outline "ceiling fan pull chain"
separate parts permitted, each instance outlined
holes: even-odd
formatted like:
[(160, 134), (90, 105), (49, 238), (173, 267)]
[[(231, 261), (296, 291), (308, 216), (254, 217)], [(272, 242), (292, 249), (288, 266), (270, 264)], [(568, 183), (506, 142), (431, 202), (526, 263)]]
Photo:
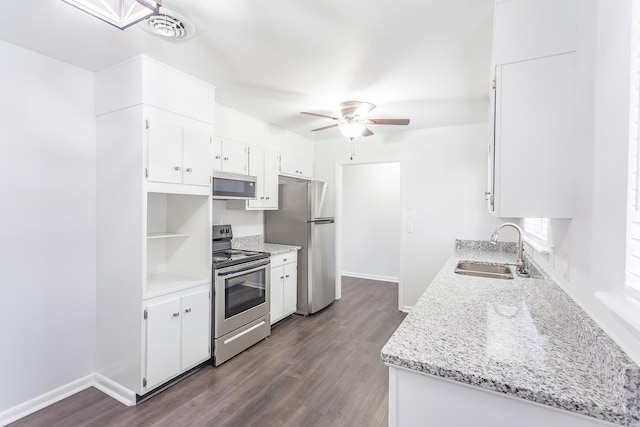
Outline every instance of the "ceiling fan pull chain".
[(350, 159), (352, 161), (355, 156), (355, 145), (354, 138), (351, 138), (351, 145), (352, 151)]

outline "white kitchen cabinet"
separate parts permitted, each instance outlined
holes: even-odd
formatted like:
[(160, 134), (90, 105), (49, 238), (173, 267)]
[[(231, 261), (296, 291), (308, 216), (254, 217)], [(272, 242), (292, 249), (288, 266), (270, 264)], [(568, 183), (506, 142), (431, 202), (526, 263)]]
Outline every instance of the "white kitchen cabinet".
[(271, 210), (278, 209), (278, 182), (279, 160), (278, 154), (272, 151), (264, 149), (260, 147), (250, 147), (249, 152), (249, 175), (257, 176), (256, 195), (256, 199), (246, 201), (246, 209), (251, 210)]
[(292, 251), (284, 254), (274, 255), (271, 258), (271, 279), (270, 283), (271, 287), (271, 325), (294, 313), (297, 309), (297, 251)]
[(148, 157), (146, 174), (149, 181), (180, 184), (208, 186), (210, 184), (211, 170), (209, 160), (211, 151), (212, 137), (208, 132), (198, 129), (182, 126), (177, 124), (154, 119), (146, 119), (145, 126), (147, 133)]
[(504, 64), (570, 52), (576, 50), (577, 40), (577, 10), (578, 0), (514, 0), (502, 1), (498, 0), (495, 4), (493, 50), (494, 64)]
[(145, 301), (144, 305), (145, 359), (143, 385), (144, 391), (149, 391), (161, 384), (200, 363), (204, 362), (210, 358), (210, 315), (211, 311), (210, 300), (210, 292), (208, 287), (202, 287), (197, 289), (187, 291)]
[(232, 173), (248, 175), (249, 155), (249, 146), (243, 143), (219, 137), (213, 137), (212, 154), (213, 170)]
[(568, 53), (510, 64), (498, 65), (496, 69), (496, 82), (494, 120), (494, 133), (489, 150), (489, 210), (497, 217), (523, 217), (570, 218), (572, 213), (573, 171), (572, 160), (575, 149), (575, 53)]
[(280, 154), (280, 167), (279, 169), (280, 175), (311, 180), (313, 176), (313, 162), (310, 160), (297, 157), (285, 154)]
[[(184, 314), (180, 312), (179, 339), (176, 344), (174, 324), (166, 317), (159, 323), (143, 324), (143, 314), (147, 304), (152, 318), (161, 318), (160, 313), (175, 313), (175, 297), (179, 295), (180, 311), (187, 300), (181, 298), (194, 290), (211, 288), (211, 187), (207, 179), (211, 174), (210, 142), (208, 136), (213, 135), (214, 87), (145, 58), (138, 58), (96, 73), (96, 358), (95, 362), (96, 380), (103, 390), (124, 403), (135, 404), (137, 397), (160, 385), (173, 372), (180, 372), (204, 358), (202, 348), (209, 345), (210, 338), (201, 332), (205, 328), (203, 321), (197, 321), (200, 332), (193, 332)], [(167, 171), (158, 169), (160, 164), (183, 168), (179, 179), (166, 177)], [(193, 175), (185, 171), (191, 167)], [(163, 301), (166, 305), (154, 305)]]
[(522, 399), (516, 398), (496, 392), (395, 366), (389, 365), (389, 415), (388, 426), (393, 427), (436, 426), (452, 426), (531, 427), (552, 426), (575, 427), (596, 427), (613, 426), (613, 424), (593, 418)]
[(164, 111), (176, 113), (203, 122), (213, 124), (215, 115), (215, 86), (198, 79), (143, 55), (140, 55), (121, 63), (100, 71), (96, 73), (96, 116), (139, 105), (153, 106)]

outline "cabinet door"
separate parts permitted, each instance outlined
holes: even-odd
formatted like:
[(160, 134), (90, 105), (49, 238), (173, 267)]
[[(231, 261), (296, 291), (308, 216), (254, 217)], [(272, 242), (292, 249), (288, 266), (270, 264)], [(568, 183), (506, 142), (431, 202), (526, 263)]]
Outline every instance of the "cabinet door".
[(283, 294), (284, 290), (283, 286), (284, 280), (284, 270), (282, 266), (277, 268), (272, 268), (271, 270), (270, 287), (271, 285), (270, 294), (270, 312), (271, 324), (273, 324), (284, 317), (283, 305)]
[(264, 157), (264, 177), (263, 181), (264, 195), (264, 209), (278, 209), (278, 182), (279, 160), (278, 155), (276, 152), (265, 150)]
[(306, 178), (311, 179), (313, 175), (313, 162), (309, 160), (300, 158), (302, 159), (298, 159), (298, 165), (299, 173), (302, 177)]
[(495, 158), (495, 217), (532, 217), (571, 218), (573, 182), (572, 157), (575, 137), (574, 120), (574, 110), (575, 52), (497, 67)]
[(222, 171), (222, 139), (218, 137), (213, 137), (212, 142), (212, 146), (211, 150), (212, 150), (211, 156), (212, 162), (212, 169), (218, 171)]
[(226, 172), (242, 174), (248, 174), (248, 145), (239, 142), (227, 140), (222, 140), (222, 170)]
[(146, 334), (146, 388), (149, 389), (180, 373), (181, 369), (180, 356), (181, 314), (181, 303), (179, 297), (147, 305)]
[(148, 120), (147, 138), (148, 156), (148, 177), (149, 181), (173, 183), (182, 183), (182, 127), (174, 124), (157, 120)]
[(204, 289), (192, 294), (186, 295), (181, 298), (182, 318), (182, 358), (181, 369), (186, 370), (210, 358), (210, 344), (211, 340), (210, 325), (210, 315), (211, 311), (210, 302), (210, 293), (208, 289)]
[(265, 199), (264, 189), (265, 191), (264, 178), (264, 162), (265, 150), (260, 147), (251, 147), (249, 150), (249, 175), (257, 176), (256, 189), (256, 200), (251, 200), (247, 201), (247, 207), (252, 208), (263, 208)]
[[(284, 266), (283, 303), (283, 316), (287, 316), (293, 313), (297, 310), (297, 262), (292, 263)], [(296, 252), (292, 252), (292, 256), (296, 256)]]
[(211, 140), (211, 136), (209, 133), (196, 129), (184, 127), (183, 130), (183, 183), (186, 184), (207, 186), (210, 184), (211, 168), (210, 160)]

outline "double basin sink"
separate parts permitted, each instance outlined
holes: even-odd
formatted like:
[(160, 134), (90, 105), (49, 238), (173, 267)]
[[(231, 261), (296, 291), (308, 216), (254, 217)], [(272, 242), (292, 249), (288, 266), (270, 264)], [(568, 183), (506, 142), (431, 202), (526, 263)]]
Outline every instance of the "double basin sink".
[(513, 279), (514, 276), (509, 266), (502, 264), (496, 264), (468, 261), (459, 261), (454, 271), (456, 274), (497, 279)]

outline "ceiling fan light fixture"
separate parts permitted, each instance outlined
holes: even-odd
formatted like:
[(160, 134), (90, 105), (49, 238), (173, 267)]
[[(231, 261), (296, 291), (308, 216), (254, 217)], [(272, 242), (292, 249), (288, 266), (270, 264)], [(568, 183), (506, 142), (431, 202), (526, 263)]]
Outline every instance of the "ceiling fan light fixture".
[(345, 137), (352, 139), (361, 135), (365, 129), (364, 125), (360, 123), (346, 123), (339, 126), (340, 130)]
[(119, 29), (123, 30), (153, 15), (158, 13), (163, 0), (61, 0)]

